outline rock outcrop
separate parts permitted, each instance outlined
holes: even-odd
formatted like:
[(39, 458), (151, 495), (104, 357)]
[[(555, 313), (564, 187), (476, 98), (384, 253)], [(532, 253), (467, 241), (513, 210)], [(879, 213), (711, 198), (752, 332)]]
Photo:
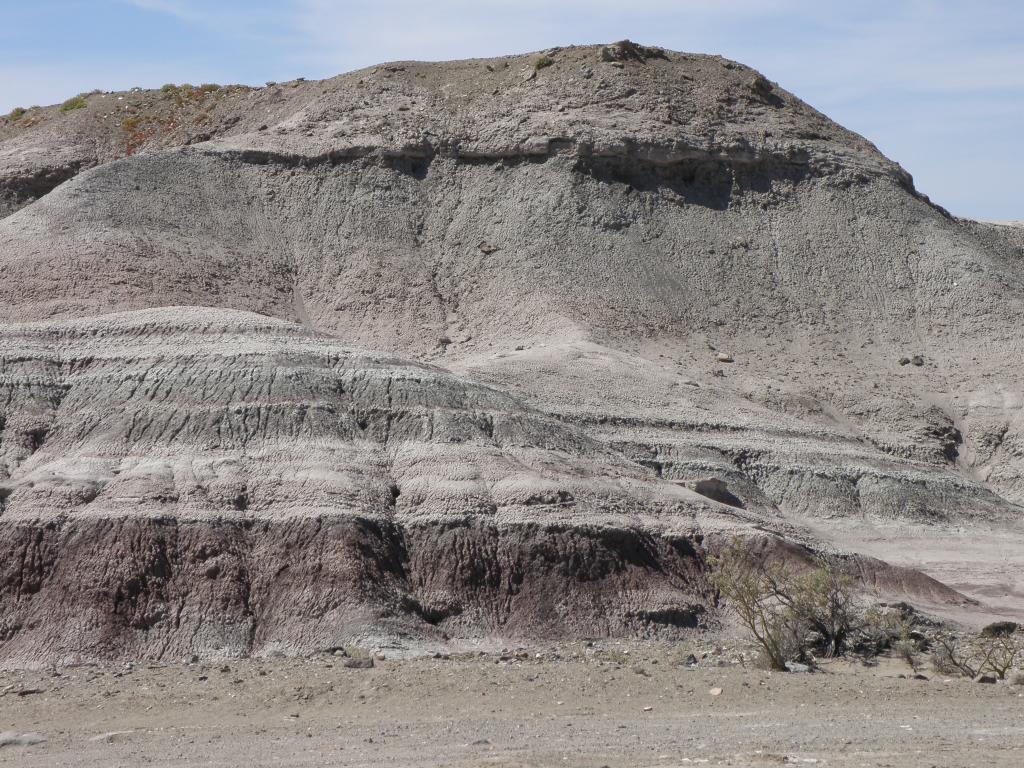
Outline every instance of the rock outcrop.
[[(0, 128), (0, 473), (3, 657), (17, 659), (309, 650), (359, 633), (579, 635), (652, 632), (701, 624), (714, 606), (702, 569), (708, 540), (745, 530), (817, 547), (840, 547), (851, 529), (919, 531), (931, 538), (984, 529), (1018, 536), (1024, 497), (1024, 425), (1020, 396), (1024, 291), (1024, 240), (1018, 227), (957, 220), (916, 191), (909, 175), (874, 148), (747, 67), (721, 59), (621, 44), (483, 61), (390, 64), (320, 82), (89, 95), (82, 110), (35, 109)], [(902, 576), (883, 581), (941, 596), (941, 587)]]

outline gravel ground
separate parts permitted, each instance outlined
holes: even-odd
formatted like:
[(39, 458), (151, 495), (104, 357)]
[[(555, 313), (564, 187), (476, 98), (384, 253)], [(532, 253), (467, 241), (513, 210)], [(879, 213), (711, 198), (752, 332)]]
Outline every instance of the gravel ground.
[(334, 657), (126, 668), (79, 667), (58, 672), (0, 672), (0, 764), (24, 766), (126, 766), (151, 765), (258, 766), (645, 766), (806, 764), (852, 766), (1015, 766), (1024, 765), (1024, 688), (931, 677), (928, 681), (900, 677), (908, 668), (888, 659), (874, 668), (837, 662), (818, 674), (774, 674), (740, 666), (716, 667), (713, 654), (692, 669), (682, 663), (689, 648), (645, 645), (591, 647), (579, 645), (519, 653), (377, 661), (373, 669), (352, 669)]

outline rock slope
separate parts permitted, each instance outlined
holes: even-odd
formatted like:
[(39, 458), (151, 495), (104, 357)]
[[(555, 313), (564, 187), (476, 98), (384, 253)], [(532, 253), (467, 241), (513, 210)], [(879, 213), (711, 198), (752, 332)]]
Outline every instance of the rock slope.
[[(625, 43), (489, 60), (384, 65), (320, 82), (89, 95), (80, 110), (35, 109), (0, 126), (0, 306), (3, 401), (0, 480), (7, 580), (3, 655), (13, 658), (303, 650), (363, 632), (558, 635), (643, 633), (700, 624), (714, 603), (701, 572), (707, 537), (754, 530), (804, 544), (875, 553), (892, 531), (947, 543), (956, 535), (1020, 536), (1024, 457), (1021, 381), (1024, 249), (1019, 227), (956, 220), (916, 191), (909, 175), (874, 148), (747, 67), (720, 58), (668, 52)], [(1024, 586), (1008, 583), (1000, 606), (1014, 611)], [(894, 558), (929, 570), (925, 550)], [(933, 597), (952, 597), (930, 582), (909, 580)], [(957, 587), (987, 595), (968, 579)]]

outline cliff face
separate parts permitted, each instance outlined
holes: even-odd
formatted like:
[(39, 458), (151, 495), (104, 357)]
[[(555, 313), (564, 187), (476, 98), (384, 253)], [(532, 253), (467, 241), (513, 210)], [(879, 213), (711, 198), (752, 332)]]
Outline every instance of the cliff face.
[[(30, 639), (51, 656), (305, 649), (361, 632), (574, 634), (651, 632), (700, 624), (713, 606), (701, 570), (707, 538), (755, 529), (814, 546), (843, 545), (850, 526), (921, 526), (928, 536), (995, 526), (1016, 533), (1024, 497), (1024, 423), (1020, 408), (1024, 258), (1019, 228), (954, 220), (916, 192), (908, 175), (871, 146), (746, 67), (720, 59), (619, 44), (489, 60), (384, 65), (321, 82), (92, 95), (78, 111), (34, 110), (0, 128), (0, 251), (1, 523), (10, 562), (5, 655), (26, 660)], [(67, 590), (77, 572), (91, 587)], [(69, 634), (62, 615), (83, 617)]]

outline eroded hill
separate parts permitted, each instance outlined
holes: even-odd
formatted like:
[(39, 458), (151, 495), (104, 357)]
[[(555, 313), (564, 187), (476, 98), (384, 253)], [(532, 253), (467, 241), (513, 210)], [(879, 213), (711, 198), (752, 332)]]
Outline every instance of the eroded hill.
[[(10, 214), (0, 220), (3, 422), (0, 477), (7, 556), (6, 655), (29, 659), (40, 636), (50, 656), (302, 650), (362, 632), (556, 635), (659, 632), (700, 625), (715, 607), (702, 574), (707, 541), (739, 531), (759, 532), (790, 544), (880, 555), (947, 580), (999, 613), (1020, 611), (1022, 590), (1008, 564), (1019, 561), (1024, 452), (1020, 365), (1024, 275), (1021, 228), (956, 220), (915, 191), (909, 175), (874, 148), (747, 67), (724, 60), (621, 43), (490, 60), (382, 65), (325, 81), (242, 88), (90, 95), (80, 110), (36, 109), (0, 127), (0, 193)], [(937, 603), (956, 599), (933, 583), (885, 574), (889, 587)], [(992, 540), (1018, 555), (985, 559)], [(77, 573), (90, 574), (89, 590), (68, 591)], [(76, 634), (60, 630), (70, 615), (85, 616)]]

